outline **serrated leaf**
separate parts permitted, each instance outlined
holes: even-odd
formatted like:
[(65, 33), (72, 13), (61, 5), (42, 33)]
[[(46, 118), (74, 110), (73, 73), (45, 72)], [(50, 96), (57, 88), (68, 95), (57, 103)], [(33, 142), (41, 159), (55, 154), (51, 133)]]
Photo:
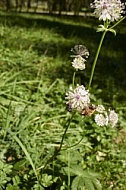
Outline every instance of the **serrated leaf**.
[(92, 179), (87, 178), (83, 178), (85, 185), (85, 187), (89, 190), (95, 190), (92, 180)]
[(71, 185), (72, 190), (76, 190), (80, 188), (84, 187), (84, 181), (82, 177), (78, 176), (77, 177), (76, 176), (72, 182), (72, 187)]
[(96, 190), (94, 189), (101, 190), (102, 189), (101, 186), (100, 182), (96, 179), (85, 177), (84, 177), (80, 176), (82, 177), (78, 176), (76, 177), (75, 177), (72, 183), (72, 190), (77, 190), (77, 189), (85, 187), (87, 190)]
[[(73, 168), (69, 168), (70, 174), (72, 176), (76, 176), (74, 175), (78, 176), (82, 176), (83, 174), (83, 172), (82, 168), (81, 168), (78, 166), (76, 164), (74, 168), (74, 164), (72, 167)], [(68, 167), (63, 167), (62, 169), (63, 173), (67, 174), (68, 172)]]
[(73, 173), (78, 176), (83, 176), (83, 170), (81, 166), (79, 165), (72, 165), (72, 168), (70, 168), (70, 171)]
[(6, 190), (19, 190), (19, 187), (17, 186), (13, 186), (10, 184), (8, 184)]
[(100, 177), (100, 174), (89, 170), (84, 170), (84, 171), (86, 174), (91, 176), (92, 177), (96, 178)]
[(71, 185), (72, 190), (77, 190), (78, 184), (79, 184), (79, 180), (80, 180), (78, 176), (76, 177), (75, 177), (72, 183), (72, 187)]
[(100, 181), (97, 179), (93, 179), (93, 183), (97, 190), (101, 190), (102, 188)]

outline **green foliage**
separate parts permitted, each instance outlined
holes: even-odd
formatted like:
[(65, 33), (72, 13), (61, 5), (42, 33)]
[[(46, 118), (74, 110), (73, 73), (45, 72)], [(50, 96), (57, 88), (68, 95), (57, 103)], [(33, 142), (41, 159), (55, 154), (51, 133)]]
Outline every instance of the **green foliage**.
[(72, 184), (72, 190), (78, 189), (82, 189), (86, 187), (87, 189), (91, 190), (98, 189), (98, 190), (102, 189), (99, 180), (97, 180), (97, 177), (99, 177), (98, 174), (94, 174), (93, 172), (90, 172), (86, 170), (83, 170), (81, 166), (79, 165), (73, 165), (71, 169), (70, 167), (70, 172), (71, 172), (75, 175), (77, 176), (73, 179)]
[[(85, 19), (85, 23), (80, 20), (77, 22), (71, 20), (61, 19), (46, 16), (16, 15), (18, 16), (8, 15), (4, 17), (2, 12), (0, 27), (0, 124), (0, 186), (1, 190), (22, 189), (40, 190), (49, 189), (55, 190), (78, 189), (92, 190), (107, 189), (125, 190), (126, 184), (125, 178), (126, 174), (126, 151), (125, 138), (126, 132), (125, 115), (126, 111), (125, 102), (125, 58), (123, 58), (125, 52), (121, 47), (121, 39), (125, 40), (123, 25), (121, 33), (117, 33), (117, 42), (114, 43), (117, 49), (112, 50), (114, 45), (110, 40), (109, 36), (101, 54), (100, 62), (102, 62), (102, 72), (99, 65), (94, 78), (94, 85), (91, 90), (92, 95), (91, 99), (99, 104), (104, 101), (105, 105), (116, 108), (120, 118), (117, 128), (112, 129), (108, 127), (98, 127), (93, 123), (93, 118), (87, 117), (83, 117), (78, 114), (75, 115), (67, 132), (64, 140), (62, 150), (58, 153), (62, 136), (65, 130), (64, 125), (70, 118), (70, 113), (67, 112), (65, 102), (65, 93), (71, 80), (72, 72), (68, 55), (70, 55), (69, 51), (73, 45), (78, 43), (85, 44), (91, 50), (90, 54), (94, 54), (97, 45), (95, 40), (100, 36), (94, 37), (94, 20), (89, 18)], [(77, 81), (84, 83), (89, 78), (90, 62), (87, 65), (87, 73), (80, 72), (77, 77)], [(106, 55), (110, 61), (106, 63)], [(92, 62), (92, 56), (89, 61)]]
[(0, 189), (4, 188), (4, 186), (7, 182), (11, 180), (11, 176), (10, 178), (9, 175), (12, 171), (13, 166), (9, 164), (7, 164), (4, 162), (0, 160), (0, 176), (1, 174), (0, 179)]

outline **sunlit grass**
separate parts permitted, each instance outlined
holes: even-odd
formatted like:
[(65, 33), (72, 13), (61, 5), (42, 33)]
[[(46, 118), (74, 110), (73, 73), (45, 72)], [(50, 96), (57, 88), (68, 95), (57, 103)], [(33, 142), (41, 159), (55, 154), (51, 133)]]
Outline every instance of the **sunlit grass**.
[[(16, 184), (16, 178), (21, 178), (17, 184), (18, 187), (27, 189), (33, 187), (36, 183), (34, 172), (41, 180), (41, 173), (49, 172), (53, 175), (63, 177), (60, 172), (63, 166), (68, 164), (64, 154), (67, 154), (74, 164), (81, 161), (84, 169), (92, 169), (102, 174), (101, 182), (104, 190), (107, 188), (111, 189), (111, 183), (116, 190), (125, 190), (126, 183), (125, 182), (125, 160), (126, 156), (125, 149), (125, 127), (126, 129), (125, 118), (126, 109), (125, 102), (125, 89), (126, 85), (125, 76), (125, 53), (126, 47), (121, 45), (125, 39), (124, 30), (125, 23), (121, 25), (122, 29), (118, 29), (116, 38), (111, 34), (108, 35), (102, 49), (94, 77), (93, 84), (91, 91), (92, 95), (92, 100), (98, 103), (105, 103), (106, 106), (112, 107), (117, 110), (120, 119), (117, 128), (113, 129), (96, 128), (92, 123), (90, 118), (83, 119), (80, 115), (76, 116), (69, 129), (64, 143), (62, 152), (59, 156), (59, 161), (55, 160), (52, 168), (47, 162), (54, 153), (59, 147), (64, 130), (63, 126), (71, 114), (67, 112), (65, 101), (65, 94), (71, 81), (73, 71), (71, 67), (70, 49), (76, 44), (84, 44), (89, 49), (90, 57), (87, 63), (85, 72), (80, 72), (77, 76), (77, 81), (87, 86), (94, 55), (97, 47), (100, 34), (95, 33), (96, 24), (94, 18), (77, 18), (70, 18), (42, 15), (21, 14), (7, 13), (1, 13), (0, 34), (0, 120), (0, 130), (0, 136), (1, 159), (14, 166), (14, 177), (10, 174), (12, 182), (7, 183)], [(103, 161), (98, 162), (96, 156), (98, 151), (104, 152), (107, 156), (102, 158)], [(75, 157), (65, 152), (66, 148), (75, 151)], [(59, 184), (62, 185), (62, 181), (58, 180)], [(53, 171), (56, 166), (57, 171)], [(45, 171), (46, 164), (48, 166)], [(29, 160), (31, 165), (29, 167)]]

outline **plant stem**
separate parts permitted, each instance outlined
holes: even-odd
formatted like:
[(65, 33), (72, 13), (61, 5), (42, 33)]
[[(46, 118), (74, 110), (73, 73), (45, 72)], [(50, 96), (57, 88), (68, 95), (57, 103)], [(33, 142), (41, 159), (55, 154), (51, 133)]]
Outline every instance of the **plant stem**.
[(65, 124), (67, 124), (63, 135), (60, 143), (60, 146), (58, 150), (59, 153), (62, 147), (65, 136), (69, 126), (73, 118), (75, 113), (73, 111), (73, 115), (72, 113), (70, 120), (69, 119), (68, 123)]
[[(89, 82), (88, 89), (90, 89), (93, 77), (94, 73), (94, 71), (98, 58), (101, 48), (105, 35), (107, 31), (108, 30), (105, 30), (102, 35), (98, 48), (96, 54), (93, 64), (90, 77)], [(124, 17), (112, 26), (108, 29), (109, 32), (109, 29), (113, 29), (115, 27), (126, 18), (126, 16)], [(107, 29), (109, 24), (108, 21), (108, 19), (104, 24), (104, 25)]]
[(121, 17), (123, 18), (117, 22), (112, 26), (108, 29), (113, 29), (115, 27), (120, 23), (126, 18), (126, 16), (123, 16), (125, 17)]
[(74, 111), (69, 120), (70, 121), (66, 121), (65, 126), (65, 130), (62, 137), (60, 144), (60, 146), (54, 153), (49, 160), (48, 159), (45, 165), (44, 164), (43, 171), (45, 169), (46, 165), (52, 161), (53, 161), (60, 151), (61, 151), (64, 139), (69, 126), (70, 126), (70, 124), (75, 114)]
[(74, 70), (72, 82), (72, 86), (74, 89), (75, 81), (75, 76), (76, 72)]
[(70, 152), (71, 151), (67, 150), (68, 158), (68, 186), (70, 190), (70, 180), (71, 182), (70, 177)]
[(90, 89), (93, 77), (94, 73), (94, 71), (98, 58), (101, 48), (105, 35), (107, 31), (105, 30), (102, 35), (99, 45), (97, 50), (93, 64), (90, 77), (89, 82), (88, 89)]

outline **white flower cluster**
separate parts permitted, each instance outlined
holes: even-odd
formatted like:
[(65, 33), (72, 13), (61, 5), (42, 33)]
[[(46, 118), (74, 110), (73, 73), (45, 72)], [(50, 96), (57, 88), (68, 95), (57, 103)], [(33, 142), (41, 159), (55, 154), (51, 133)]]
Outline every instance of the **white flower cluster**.
[[(96, 122), (98, 126), (105, 126), (110, 125), (113, 127), (115, 126), (118, 121), (118, 116), (115, 112), (114, 110), (110, 110), (106, 111), (103, 105), (98, 105), (97, 107), (94, 105), (90, 103), (90, 97), (89, 90), (86, 90), (84, 86), (82, 85), (77, 84), (77, 85), (75, 88), (71, 86), (66, 94), (65, 100), (66, 98), (66, 104), (68, 107), (68, 111), (78, 111), (81, 115), (86, 116), (90, 116), (94, 115), (95, 122)], [(73, 67), (78, 70), (78, 69), (82, 70), (85, 69), (85, 63), (86, 59), (84, 58), (88, 58), (89, 54), (89, 53), (86, 47), (82, 45), (76, 45), (70, 50), (75, 54), (71, 56), (74, 57), (72, 64)], [(99, 5), (101, 2), (105, 2), (104, 3), (108, 1), (109, 3), (109, 0), (103, 0), (99, 1), (95, 0), (95, 4), (97, 2), (99, 2)], [(114, 0), (111, 1), (114, 2)]]
[(91, 4), (91, 8), (94, 8), (94, 13), (97, 18), (99, 18), (99, 20), (104, 20), (102, 21), (110, 20), (108, 21), (113, 22), (118, 20), (123, 16), (120, 14), (124, 13), (124, 9), (125, 9), (124, 3), (120, 3), (122, 2), (119, 0), (93, 0), (95, 1)]
[(85, 68), (85, 62), (86, 60), (79, 55), (75, 57), (72, 63), (72, 65), (76, 70), (81, 69), (79, 70), (84, 70)]
[(71, 49), (71, 51), (76, 55), (72, 55), (73, 58), (74, 56), (73, 62), (72, 60), (72, 65), (76, 70), (80, 69), (78, 70), (84, 70), (85, 69), (85, 65), (86, 59), (84, 58), (88, 58), (89, 54), (89, 53), (86, 47), (82, 45), (75, 45), (74, 48)]
[(68, 92), (66, 94), (66, 98), (67, 102), (66, 103), (71, 109), (72, 110), (76, 110), (81, 112), (84, 109), (88, 106), (90, 102), (89, 91), (85, 89), (85, 88), (82, 84), (81, 86), (77, 85), (77, 86), (74, 90), (71, 86)]
[(98, 112), (95, 116), (95, 123), (96, 121), (97, 125), (102, 126), (107, 125), (105, 126), (110, 125), (113, 127), (117, 124), (118, 120), (118, 117), (117, 112), (116, 114), (114, 110), (110, 110), (107, 112), (106, 113), (105, 109), (103, 105), (98, 105), (98, 107), (96, 109), (97, 113)]

